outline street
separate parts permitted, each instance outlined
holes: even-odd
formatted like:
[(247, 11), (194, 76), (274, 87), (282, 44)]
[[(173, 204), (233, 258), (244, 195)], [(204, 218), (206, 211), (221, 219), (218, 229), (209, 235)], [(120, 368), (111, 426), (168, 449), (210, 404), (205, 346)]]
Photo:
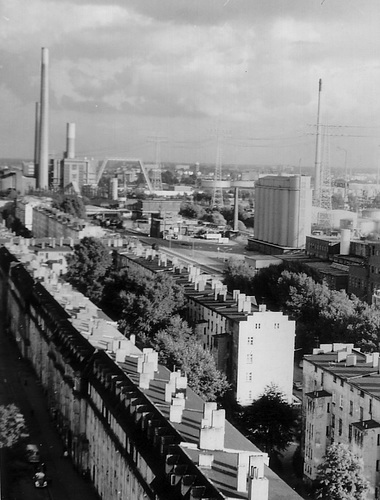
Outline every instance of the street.
[[(73, 466), (70, 458), (63, 458), (63, 447), (58, 434), (50, 418), (42, 389), (29, 362), (21, 358), (13, 341), (6, 333), (4, 326), (4, 312), (0, 310), (0, 404), (14, 403), (18, 406), (25, 418), (30, 436), (8, 453), (6, 468), (7, 475), (6, 479), (8, 489), (6, 498), (14, 500), (36, 500), (40, 499), (61, 500), (100, 500), (90, 483), (86, 482), (76, 471)], [(34, 465), (25, 460), (25, 447), (26, 443), (35, 443), (39, 448), (41, 459), (46, 464), (46, 473), (50, 480), (47, 488), (35, 489), (33, 479)]]

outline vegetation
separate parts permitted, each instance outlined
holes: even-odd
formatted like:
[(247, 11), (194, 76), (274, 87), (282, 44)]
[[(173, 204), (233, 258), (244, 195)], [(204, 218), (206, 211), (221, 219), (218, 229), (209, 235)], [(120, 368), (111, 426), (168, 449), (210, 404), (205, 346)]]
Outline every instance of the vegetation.
[(52, 201), (52, 207), (60, 210), (68, 214), (82, 219), (86, 219), (86, 211), (83, 199), (76, 195), (59, 195)]
[[(185, 217), (201, 220), (219, 225), (225, 225), (227, 224), (232, 226), (234, 221), (234, 209), (231, 207), (224, 207), (219, 210), (213, 209), (209, 207), (205, 207), (204, 204), (200, 204), (204, 198), (200, 198), (200, 194), (198, 193), (199, 203), (183, 202), (179, 213)], [(250, 211), (244, 210), (242, 206), (239, 206), (238, 218), (243, 229), (247, 227), (253, 227), (254, 223), (254, 219)], [(212, 202), (210, 197), (208, 205)]]
[(302, 271), (302, 266), (284, 263), (279, 266), (271, 266), (261, 270), (256, 274), (243, 263), (232, 260), (228, 263), (225, 275), (225, 282), (230, 289), (237, 289), (249, 295), (254, 295), (258, 302), (264, 302), (273, 310), (280, 310), (296, 321), (296, 339), (297, 347), (303, 348), (308, 352), (319, 343), (344, 342), (352, 342), (364, 351), (369, 352), (377, 350), (380, 339), (380, 312), (371, 306), (361, 301), (354, 296), (350, 297), (343, 291), (331, 290), (320, 278), (316, 273), (308, 271), (309, 275)]
[(297, 433), (299, 412), (285, 401), (284, 395), (278, 389), (275, 385), (270, 385), (265, 389), (264, 394), (249, 406), (241, 409), (239, 417), (242, 427), (244, 427), (247, 437), (262, 450), (266, 452), (272, 458), (278, 453), (286, 449)]
[(183, 288), (177, 284), (171, 276), (166, 274), (152, 275), (142, 268), (136, 269), (118, 269), (114, 266), (108, 249), (100, 242), (92, 238), (84, 238), (74, 249), (74, 255), (68, 259), (69, 269), (66, 277), (70, 283), (118, 320), (120, 329), (127, 335), (134, 334), (140, 346), (152, 346), (158, 350), (160, 362), (172, 369), (180, 369), (187, 375), (189, 386), (197, 393), (209, 401), (214, 401), (224, 394), (229, 386), (224, 375), (216, 369), (215, 361), (210, 353), (204, 349), (193, 330), (180, 317), (185, 301)]
[(321, 499), (338, 500), (365, 500), (369, 486), (368, 482), (364, 476), (362, 461), (352, 453), (346, 445), (337, 443), (333, 443), (327, 450), (323, 463), (319, 465), (317, 480), (320, 486), (317, 492), (317, 498)]
[(214, 401), (221, 397), (229, 388), (226, 378), (222, 373), (217, 370), (212, 355), (200, 344), (191, 328), (178, 316), (174, 316), (169, 322), (166, 329), (159, 331), (155, 336), (152, 343), (153, 347), (159, 352), (159, 361), (172, 370), (179, 369), (188, 376), (188, 385), (199, 395), (208, 401)]
[(22, 434), (26, 429), (25, 421), (19, 409), (16, 405), (12, 404), (6, 405), (0, 405), (0, 448), (11, 447), (17, 443), (20, 439)]
[(171, 316), (181, 311), (184, 305), (184, 296), (182, 287), (178, 286), (170, 275), (164, 274), (159, 274), (153, 277), (146, 271), (142, 269), (130, 270), (124, 275), (125, 279), (123, 288), (119, 294), (119, 302), (121, 307), (121, 311), (119, 325), (126, 333), (133, 333), (137, 335), (140, 340), (144, 342), (154, 337), (154, 334), (166, 326)]
[(78, 290), (84, 294), (96, 303), (100, 302), (102, 297), (107, 275), (109, 273), (112, 262), (112, 257), (107, 247), (100, 241), (94, 238), (86, 237), (74, 246), (74, 253), (67, 258), (68, 267), (68, 271), (65, 277), (67, 281), (73, 285)]

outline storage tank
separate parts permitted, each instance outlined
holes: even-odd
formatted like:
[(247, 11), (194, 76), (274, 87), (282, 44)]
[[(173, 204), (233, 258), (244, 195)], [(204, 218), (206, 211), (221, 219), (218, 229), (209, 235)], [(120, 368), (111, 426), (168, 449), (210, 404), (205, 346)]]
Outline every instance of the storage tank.
[(350, 243), (351, 233), (350, 229), (343, 229), (341, 230), (340, 249), (340, 254), (343, 255), (349, 255), (350, 251)]

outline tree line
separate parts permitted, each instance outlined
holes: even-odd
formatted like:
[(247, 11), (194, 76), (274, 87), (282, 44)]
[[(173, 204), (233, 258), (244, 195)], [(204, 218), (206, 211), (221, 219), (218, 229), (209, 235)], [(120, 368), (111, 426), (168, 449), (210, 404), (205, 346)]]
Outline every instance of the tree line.
[(272, 265), (257, 272), (242, 261), (230, 260), (225, 273), (225, 283), (229, 289), (238, 289), (243, 293), (255, 296), (258, 301), (266, 303), (269, 309), (283, 312), (296, 321), (296, 347), (302, 348), (303, 352), (309, 352), (320, 343), (344, 342), (353, 343), (364, 351), (369, 352), (378, 351), (380, 338), (380, 311), (374, 307), (343, 291), (332, 290), (316, 271), (312, 270), (300, 263), (290, 263), (284, 262), (278, 266)]

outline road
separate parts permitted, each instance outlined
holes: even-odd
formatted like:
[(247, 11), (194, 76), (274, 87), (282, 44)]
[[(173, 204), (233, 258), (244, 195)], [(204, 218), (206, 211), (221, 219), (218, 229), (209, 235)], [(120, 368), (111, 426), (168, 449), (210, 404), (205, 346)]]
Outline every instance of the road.
[(75, 470), (70, 459), (63, 458), (63, 448), (58, 433), (50, 419), (42, 389), (30, 364), (25, 360), (21, 358), (13, 341), (5, 332), (4, 323), (4, 311), (0, 311), (0, 404), (14, 403), (19, 407), (25, 418), (30, 436), (25, 441), (39, 445), (42, 460), (46, 464), (47, 474), (51, 481), (47, 489), (36, 489), (33, 484), (33, 465), (26, 462), (24, 456), (24, 445), (20, 444), (8, 457), (7, 465), (8, 498), (15, 500), (100, 500), (91, 485), (85, 481)]

